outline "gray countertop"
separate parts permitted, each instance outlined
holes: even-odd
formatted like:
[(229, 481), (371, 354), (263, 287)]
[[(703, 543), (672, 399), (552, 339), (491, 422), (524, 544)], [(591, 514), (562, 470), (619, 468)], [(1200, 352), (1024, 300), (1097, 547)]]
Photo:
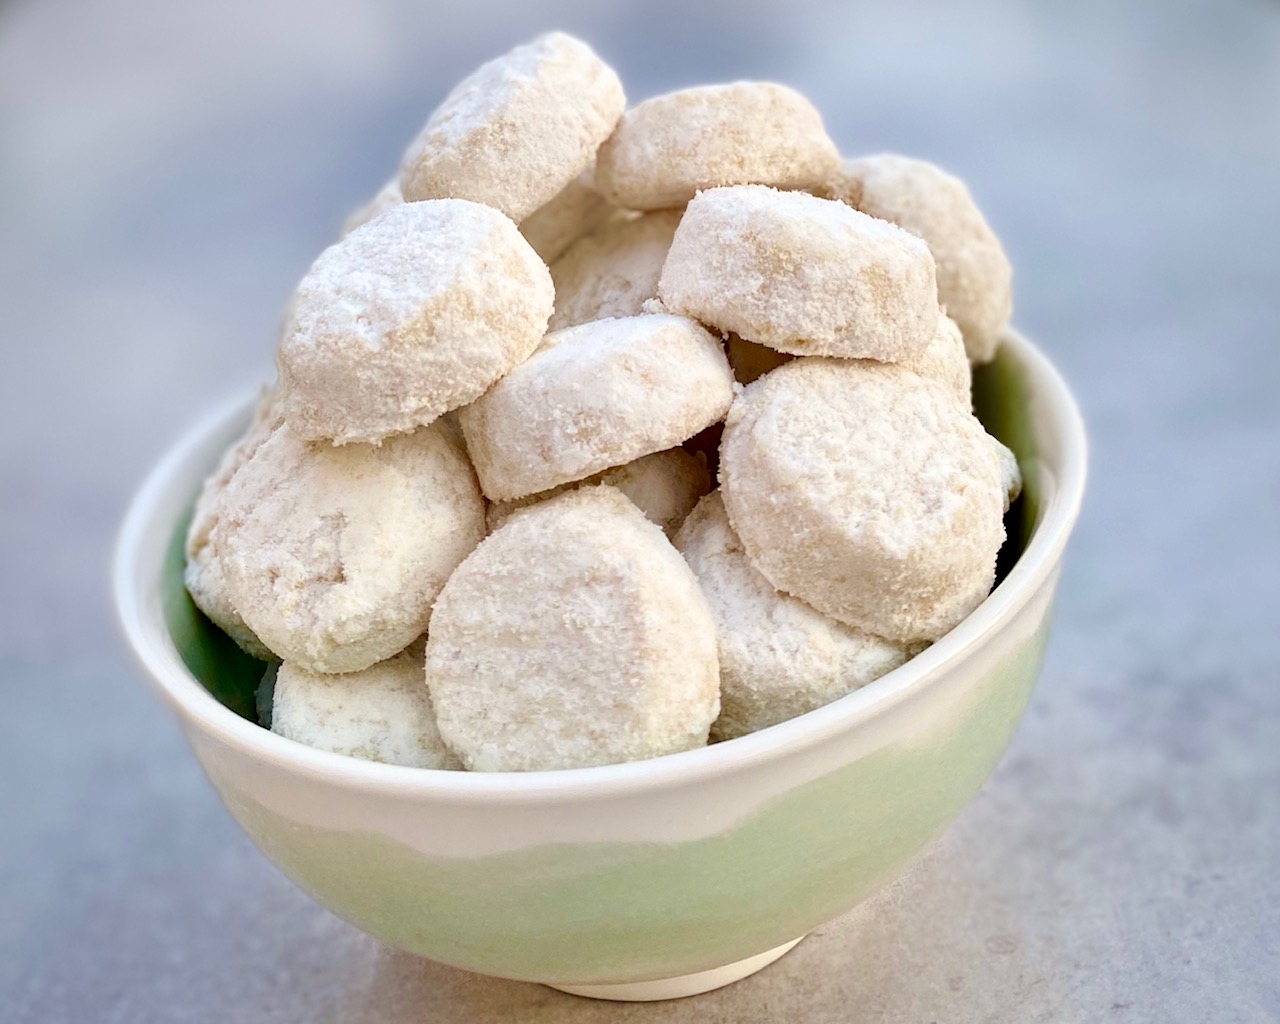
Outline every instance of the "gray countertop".
[[(1260, 0), (938, 4), (840, 3), (450, 4), (64, 0), (0, 4), (0, 999), (0, 1019), (25, 1021), (650, 1021), (1280, 1021), (1280, 262), (1280, 6)], [(465, 974), (385, 949), (312, 904), (260, 856), (220, 807), (168, 713), (141, 683), (116, 637), (105, 584), (107, 552), (126, 501), (146, 468), (186, 424), (225, 394), (266, 375), (281, 302), (348, 209), (376, 189), (441, 91), (480, 61), (552, 25), (583, 33), (618, 67), (633, 98), (696, 81), (773, 76), (811, 94), (846, 152), (895, 149), (932, 158), (968, 179), (1015, 260), (1017, 323), (1053, 356), (1077, 390), (1092, 434), (1092, 482), (1061, 590), (1055, 638), (1031, 709), (997, 774), (942, 842), (902, 880), (747, 982), (695, 1000), (626, 1008)]]

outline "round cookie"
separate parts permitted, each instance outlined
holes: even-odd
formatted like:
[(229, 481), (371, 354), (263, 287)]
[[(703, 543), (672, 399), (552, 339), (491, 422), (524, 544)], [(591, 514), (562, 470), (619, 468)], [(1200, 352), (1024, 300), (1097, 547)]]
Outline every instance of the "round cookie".
[(671, 537), (697, 503), (711, 488), (710, 474), (705, 460), (678, 447), (652, 454), (592, 476), (578, 484), (567, 484), (549, 491), (517, 499), (490, 503), (487, 510), (487, 527), (492, 533), (516, 511), (548, 499), (570, 487), (604, 484), (617, 488), (641, 510), (649, 520)]
[(993, 359), (1012, 312), (1012, 269), (1000, 243), (962, 180), (925, 161), (887, 154), (845, 161), (821, 194), (840, 200), (870, 215), (894, 223), (926, 241), (936, 263), (938, 299), (947, 314), (960, 327), (971, 362), (984, 363)]
[(698, 191), (724, 185), (758, 183), (793, 189), (813, 187), (827, 180), (837, 169), (840, 159), (816, 109), (802, 95), (782, 85), (765, 82), (740, 82), (687, 89), (652, 98), (625, 113), (597, 155), (597, 183), (604, 195), (618, 206), (643, 210), (678, 207), (691, 200)]
[(937, 327), (931, 339), (924, 349), (903, 360), (900, 365), (921, 375), (932, 379), (943, 385), (967, 410), (972, 408), (972, 371), (960, 331), (951, 319), (940, 313), (937, 319)]
[(1004, 539), (1003, 513), (1007, 487), (996, 443), (942, 385), (895, 365), (803, 358), (780, 367), (747, 388), (728, 415), (721, 451), (721, 490), (730, 519), (754, 565), (777, 587), (841, 622), (900, 643), (940, 638), (980, 604), (992, 587), (997, 553)]
[(619, 213), (595, 188), (593, 170), (589, 169), (572, 181), (550, 201), (521, 222), (520, 231), (544, 263), (551, 265), (575, 242), (598, 228)]
[(244, 622), (231, 603), (221, 561), (216, 552), (216, 535), (224, 494), (233, 476), (253, 455), (282, 421), (278, 392), (266, 390), (260, 397), (249, 426), (241, 439), (224, 454), (213, 474), (205, 480), (196, 502), (185, 544), (184, 582), (193, 602), (219, 628), (230, 637), (247, 653), (263, 661), (274, 656)]
[(277, 357), (289, 426), (302, 438), (373, 442), (432, 422), (446, 412), (472, 401), (538, 347), (555, 300), (549, 271), (509, 219), (489, 207), (460, 199), (397, 204), (323, 252), (298, 287)]
[(369, 201), (349, 214), (341, 228), (339, 238), (344, 237), (352, 231), (390, 209), (401, 204), (405, 201), (400, 188), (399, 176), (397, 175), (384, 184), (378, 192)]
[(666, 315), (646, 315), (592, 322), (548, 334), (535, 354), (473, 403), (460, 411), (460, 423), (485, 495), (494, 502), (542, 492), (677, 445), (724, 416), (733, 398), (734, 379), (719, 341), (691, 319)]
[(451, 576), (436, 604), (426, 655), (426, 675), (443, 737), (469, 770), (532, 771), (621, 763), (703, 746), (720, 706), (714, 619), (694, 575), (660, 530), (616, 489), (602, 486), (572, 490), (514, 515), (474, 551)]
[(619, 77), (584, 42), (561, 32), (551, 32), (481, 66), (449, 93), (406, 152), (402, 162), (401, 187), (407, 201), (460, 197), (487, 204), (519, 222), (544, 206), (591, 164), (600, 145), (609, 136), (626, 106)]
[(556, 330), (595, 320), (640, 315), (647, 301), (656, 297), (661, 270), (681, 216), (681, 210), (667, 210), (616, 220), (578, 241), (550, 268), (555, 290), (555, 309), (549, 329)]
[(678, 532), (675, 543), (698, 578), (716, 621), (721, 683), (721, 713), (710, 733), (714, 739), (727, 739), (746, 734), (814, 710), (880, 677), (908, 659), (903, 647), (832, 620), (793, 597), (779, 592), (752, 564), (730, 524), (719, 490), (703, 498)]
[(440, 424), (386, 439), (381, 446), (307, 443), (286, 425), (277, 429), (233, 478), (225, 494), (216, 539), (232, 602), (246, 623), (278, 658), (315, 673), (355, 672), (394, 655), (426, 630), (433, 602), (449, 574), (484, 536), (484, 506), (474, 475), (456, 439)]
[(376, 762), (433, 769), (461, 769), (461, 763), (441, 739), (423, 673), (424, 644), (416, 642), (403, 652), (360, 671), (338, 675), (313, 673), (286, 661), (280, 665), (273, 692), (271, 728), (274, 733), (315, 748)]
[(899, 228), (856, 211), (845, 204), (799, 192), (782, 192), (762, 186), (742, 186), (704, 191), (689, 203), (671, 244), (659, 281), (659, 295), (665, 307), (746, 339), (791, 354), (901, 361), (924, 349), (936, 331), (938, 306), (933, 261), (923, 242)]

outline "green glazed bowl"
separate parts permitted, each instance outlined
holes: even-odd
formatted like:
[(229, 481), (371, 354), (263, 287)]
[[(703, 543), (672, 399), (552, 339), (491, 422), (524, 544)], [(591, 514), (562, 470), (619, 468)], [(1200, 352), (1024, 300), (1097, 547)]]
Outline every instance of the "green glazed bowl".
[(113, 587), (124, 632), (146, 675), (174, 708), (196, 754), (229, 811), (270, 860), (329, 910), (391, 945), (461, 968), (606, 998), (651, 999), (693, 994), (737, 980), (779, 957), (810, 930), (854, 906), (903, 870), (956, 816), (991, 774), (1024, 711), (1041, 664), (1064, 550), (1081, 503), (1087, 446), (1078, 410), (1059, 374), (1027, 340), (1010, 334), (994, 363), (975, 372), (975, 407), (990, 431), (1016, 451), (1025, 479), (1024, 495), (1011, 511), (1001, 580), (985, 603), (948, 635), (899, 669), (824, 708), (740, 739), (643, 762), (543, 773), (462, 773), (382, 765), (318, 751), (277, 736), (255, 724), (254, 691), (265, 666), (243, 654), (192, 607), (182, 584), (182, 540), (200, 482), (247, 423), (252, 398), (219, 413), (184, 437), (145, 481), (128, 514), (116, 552)]

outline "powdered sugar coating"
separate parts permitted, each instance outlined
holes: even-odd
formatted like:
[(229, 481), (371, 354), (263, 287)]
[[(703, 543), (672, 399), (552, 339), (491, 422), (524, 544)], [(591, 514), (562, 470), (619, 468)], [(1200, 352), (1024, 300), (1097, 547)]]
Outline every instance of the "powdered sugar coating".
[(582, 41), (558, 31), (540, 36), (481, 66), (449, 93), (403, 156), (401, 187), (409, 201), (455, 197), (487, 204), (519, 222), (546, 204), (589, 166), (626, 107), (619, 77)]
[(520, 223), (520, 231), (545, 264), (552, 265), (574, 242), (595, 230), (620, 213), (595, 189), (593, 168), (589, 168), (571, 182), (553, 198)]
[(694, 575), (660, 530), (616, 489), (602, 486), (570, 491), (516, 514), (477, 548), (452, 576), (438, 600), (427, 648), (426, 673), (442, 735), (471, 771), (526, 771), (581, 767), (638, 760), (702, 746), (719, 711), (718, 667), (712, 615)]
[(398, 174), (385, 183), (373, 197), (363, 205), (350, 213), (342, 225), (339, 237), (344, 237), (352, 231), (405, 201), (400, 185)]
[(965, 409), (972, 409), (972, 373), (961, 333), (955, 323), (945, 315), (939, 314), (937, 320), (937, 328), (925, 348), (902, 361), (901, 365), (925, 377), (935, 380), (952, 393)]
[(946, 633), (979, 605), (992, 587), (997, 553), (1004, 539), (1005, 482), (997, 449), (978, 421), (940, 384), (894, 365), (804, 358), (786, 364), (749, 386), (730, 411), (721, 448), (720, 481), (727, 512), (753, 563), (777, 587), (850, 626), (899, 642), (934, 640)]
[(647, 301), (657, 296), (659, 277), (682, 211), (668, 210), (613, 221), (575, 244), (550, 268), (555, 290), (555, 308), (549, 328), (556, 330), (595, 320), (640, 315)]
[(278, 356), (287, 423), (305, 439), (376, 442), (392, 434), (409, 431), (471, 401), (534, 350), (543, 334), (553, 306), (553, 288), (548, 270), (508, 218), (486, 206), (461, 200), (401, 203), (358, 228), (321, 254), (295, 292), (290, 324), (281, 340)]
[(216, 539), (232, 602), (247, 624), (276, 656), (315, 673), (355, 672), (395, 654), (426, 630), (432, 604), (449, 574), (484, 536), (484, 507), (476, 479), (458, 443), (446, 428), (436, 425), (386, 439), (382, 445), (307, 443), (286, 425), (275, 430), (233, 478), (226, 491)]
[(710, 189), (690, 201), (671, 244), (659, 281), (659, 296), (667, 308), (759, 344), (797, 355), (824, 355), (898, 362), (924, 349), (936, 329), (937, 300), (932, 257), (922, 241), (892, 225), (857, 212), (845, 204), (800, 193), (752, 185)]
[(596, 321), (549, 334), (534, 355), (460, 413), (461, 426), (485, 495), (494, 502), (535, 494), (675, 446), (725, 415), (733, 398), (734, 379), (719, 341), (692, 320), (667, 314)]
[(677, 534), (675, 543), (698, 578), (716, 621), (721, 687), (721, 713), (711, 731), (714, 739), (732, 739), (821, 707), (879, 677), (907, 660), (903, 647), (829, 619), (794, 597), (781, 593), (753, 566), (729, 521), (719, 490), (702, 499)]
[(569, 487), (605, 484), (617, 488), (639, 508), (649, 520), (671, 537), (697, 503), (712, 487), (706, 460), (679, 447), (651, 454), (592, 476), (578, 484), (567, 484), (549, 491), (517, 499), (490, 503), (487, 510), (487, 526), (492, 533), (515, 512), (553, 497)]
[(886, 154), (845, 161), (822, 193), (874, 216), (894, 223), (925, 240), (936, 262), (938, 298), (948, 316), (960, 327), (971, 362), (984, 363), (993, 359), (1012, 312), (1012, 268), (999, 241), (962, 180), (925, 161), (896, 155)]
[(433, 769), (461, 769), (461, 763), (441, 740), (423, 670), (424, 644), (417, 641), (406, 650), (358, 672), (339, 674), (317, 674), (287, 661), (280, 666), (274, 686), (271, 727), (274, 733), (315, 748), (376, 762)]
[(765, 82), (740, 82), (691, 88), (648, 99), (625, 113), (597, 156), (597, 186), (617, 206), (644, 210), (678, 207), (692, 199), (698, 190), (727, 185), (756, 183), (788, 188), (808, 188), (826, 180), (837, 168), (840, 159), (816, 109), (802, 95), (782, 85)]
[(219, 628), (228, 635), (247, 653), (264, 660), (273, 656), (246, 624), (231, 603), (221, 561), (216, 552), (216, 535), (226, 489), (235, 474), (253, 455), (282, 421), (279, 394), (272, 390), (264, 390), (255, 408), (251, 423), (240, 440), (225, 452), (213, 474), (206, 479), (197, 498), (185, 545), (184, 583), (196, 606)]

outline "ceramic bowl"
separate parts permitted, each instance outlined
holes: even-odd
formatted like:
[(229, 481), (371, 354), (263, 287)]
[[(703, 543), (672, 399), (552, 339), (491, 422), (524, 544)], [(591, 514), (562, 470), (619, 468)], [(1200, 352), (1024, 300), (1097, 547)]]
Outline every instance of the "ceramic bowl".
[(1017, 452), (1025, 479), (1024, 495), (1010, 513), (1000, 581), (986, 602), (952, 632), (903, 667), (825, 707), (743, 738), (644, 762), (542, 773), (462, 773), (391, 766), (325, 753), (280, 737), (254, 724), (253, 692), (263, 670), (194, 611), (182, 584), (182, 540), (200, 482), (248, 421), (250, 396), (208, 419), (180, 441), (146, 480), (128, 514), (117, 549), (113, 586), (125, 635), (146, 675), (175, 710), (201, 764), (232, 815), (271, 861), (322, 905), (385, 943), (459, 968), (611, 999), (665, 998), (702, 992), (744, 976), (777, 958), (813, 928), (848, 910), (897, 875), (957, 816), (993, 770), (1025, 709), (1042, 660), (1064, 550), (1082, 499), (1087, 446), (1078, 410), (1058, 373), (1030, 343), (1015, 334), (975, 377), (975, 405), (988, 428)]

